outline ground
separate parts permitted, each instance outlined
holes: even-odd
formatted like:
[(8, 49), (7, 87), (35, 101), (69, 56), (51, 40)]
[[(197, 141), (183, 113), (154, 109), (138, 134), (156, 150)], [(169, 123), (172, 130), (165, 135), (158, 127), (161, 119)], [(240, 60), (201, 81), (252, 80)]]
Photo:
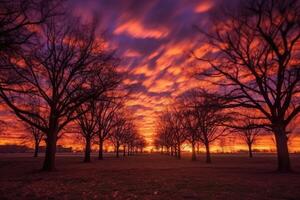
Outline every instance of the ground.
[(213, 155), (213, 164), (204, 164), (203, 154), (197, 162), (190, 161), (190, 156), (186, 155), (181, 161), (169, 156), (157, 154), (146, 154), (117, 159), (109, 156), (102, 161), (93, 158), (92, 163), (82, 163), (81, 156), (61, 155), (57, 156), (57, 172), (41, 172), (40, 170), (43, 158), (34, 158), (21, 154), (9, 155), (0, 154), (0, 199), (121, 199), (166, 199), (226, 199), (230, 200), (239, 199), (300, 199), (300, 156), (292, 156), (292, 162), (295, 172), (291, 174), (279, 174), (275, 172), (276, 166), (276, 157), (272, 155), (257, 155), (251, 160), (244, 154), (232, 155)]

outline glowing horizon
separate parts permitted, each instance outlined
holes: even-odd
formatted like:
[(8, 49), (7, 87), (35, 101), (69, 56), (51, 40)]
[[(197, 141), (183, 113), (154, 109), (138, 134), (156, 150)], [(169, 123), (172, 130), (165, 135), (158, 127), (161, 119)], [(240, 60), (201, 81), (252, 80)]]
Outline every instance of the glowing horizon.
[[(207, 53), (207, 45), (198, 46), (199, 32), (192, 26), (196, 25), (202, 28), (209, 28), (210, 21), (209, 16), (221, 2), (217, 0), (187, 1), (169, 0), (156, 0), (152, 1), (146, 0), (131, 0), (127, 1), (117, 0), (88, 0), (84, 1), (74, 0), (71, 5), (74, 10), (74, 15), (79, 15), (86, 19), (92, 18), (92, 13), (99, 14), (100, 22), (99, 35), (102, 29), (105, 31), (108, 45), (111, 49), (115, 49), (117, 54), (121, 61), (119, 70), (126, 74), (123, 84), (131, 88), (132, 93), (126, 105), (133, 114), (140, 133), (146, 138), (150, 144), (153, 140), (156, 119), (159, 112), (169, 105), (175, 97), (187, 90), (199, 86), (199, 82), (192, 80), (190, 71), (196, 66), (206, 70), (207, 66), (200, 66), (190, 55), (190, 51), (194, 50), (199, 55)], [(1, 144), (18, 142), (18, 136), (12, 136), (11, 132), (18, 133), (17, 135), (21, 135), (22, 130), (18, 127), (14, 127), (7, 131), (7, 135), (1, 137)], [(14, 123), (16, 119), (10, 115), (8, 115), (3, 106), (1, 106), (2, 118)], [(71, 139), (64, 139), (63, 145), (70, 146), (74, 145)], [(259, 144), (262, 146), (270, 146), (272, 141), (262, 139), (267, 144)], [(300, 140), (297, 138), (294, 146), (300, 148)]]

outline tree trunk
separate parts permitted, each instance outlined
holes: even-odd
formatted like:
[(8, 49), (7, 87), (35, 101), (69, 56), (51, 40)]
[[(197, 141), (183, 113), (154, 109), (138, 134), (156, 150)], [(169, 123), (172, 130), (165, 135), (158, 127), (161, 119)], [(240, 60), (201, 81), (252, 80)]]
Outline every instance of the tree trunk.
[(250, 143), (248, 143), (249, 159), (250, 158), (254, 157), (253, 156), (252, 148), (252, 144)]
[(280, 172), (286, 173), (291, 171), (290, 158), (289, 159), (288, 143), (288, 139), (285, 132), (283, 128), (278, 128), (274, 130), (275, 134), (276, 144), (277, 152), (278, 170)]
[(177, 158), (180, 159), (181, 159), (181, 146), (182, 145), (178, 144), (177, 151)]
[(206, 163), (211, 163), (211, 157), (210, 152), (209, 143), (207, 143), (205, 144), (206, 152)]
[(197, 154), (200, 154), (200, 145), (201, 144), (197, 143)]
[(123, 157), (127, 156), (126, 155), (126, 147), (127, 146), (123, 145)]
[(192, 161), (196, 161), (196, 155), (195, 148), (195, 144), (196, 143), (192, 142)]
[(85, 154), (84, 158), (84, 162), (86, 162), (86, 163), (91, 161), (90, 157), (91, 149), (91, 142), (90, 138), (86, 138)]
[(98, 160), (103, 160), (103, 138), (99, 137), (99, 149)]
[(56, 151), (57, 133), (55, 132), (51, 132), (47, 134), (46, 144), (46, 148), (45, 157), (43, 165), (43, 171), (54, 171), (55, 169), (55, 157)]
[(34, 157), (38, 157), (39, 149), (39, 144), (36, 140), (34, 150)]
[(116, 149), (116, 156), (118, 159), (119, 155), (119, 142), (117, 142)]
[(177, 157), (177, 145), (174, 145), (174, 156)]
[(130, 156), (130, 146), (128, 144), (127, 151), (127, 155)]

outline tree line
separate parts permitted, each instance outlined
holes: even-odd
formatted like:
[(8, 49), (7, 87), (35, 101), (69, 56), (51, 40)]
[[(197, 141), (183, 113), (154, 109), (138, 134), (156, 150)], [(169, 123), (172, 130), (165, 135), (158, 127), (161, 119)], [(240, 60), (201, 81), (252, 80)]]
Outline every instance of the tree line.
[(119, 59), (115, 57), (114, 53), (106, 47), (105, 40), (100, 37), (97, 29), (98, 21), (96, 17), (87, 23), (79, 17), (74, 16), (66, 11), (66, 2), (58, 0), (19, 0), (13, 1), (1, 0), (0, 29), (0, 94), (1, 102), (24, 123), (33, 135), (37, 147), (43, 137), (46, 144), (46, 149), (43, 170), (50, 171), (55, 170), (55, 157), (57, 141), (61, 137), (62, 133), (67, 132), (70, 127), (76, 126), (85, 140), (85, 161), (90, 161), (90, 154), (91, 142), (97, 135), (99, 139), (99, 159), (103, 159), (103, 143), (107, 138), (116, 143), (117, 152), (120, 145), (126, 146), (130, 149), (144, 146), (144, 140), (138, 135), (133, 122), (120, 113), (123, 107), (119, 100), (125, 97), (115, 95), (122, 80), (122, 75), (117, 70)]
[[(251, 144), (254, 139), (252, 135), (262, 134), (266, 131), (273, 133), (277, 151), (278, 171), (283, 172), (291, 171), (290, 157), (288, 147), (288, 140), (291, 133), (291, 125), (296, 121), (300, 111), (300, 47), (300, 5), (298, 0), (279, 1), (275, 0), (255, 0), (251, 1), (241, 0), (235, 6), (225, 5), (220, 9), (213, 10), (216, 14), (212, 16), (210, 27), (206, 31), (196, 26), (200, 33), (200, 43), (209, 47), (200, 55), (193, 51), (193, 57), (206, 67), (197, 69), (194, 75), (198, 81), (205, 82), (215, 89), (209, 92), (218, 94), (217, 98), (204, 94), (204, 100), (197, 104), (200, 108), (193, 106), (197, 100), (192, 101), (192, 105), (180, 112), (174, 109), (162, 114), (160, 121), (165, 125), (159, 128), (157, 132), (157, 144), (163, 143), (165, 147), (173, 147), (180, 154), (180, 145), (183, 140), (178, 134), (179, 129), (191, 132), (188, 137), (193, 147), (194, 134), (201, 132), (197, 139), (206, 146), (207, 159), (209, 163), (209, 143), (217, 138), (222, 132), (224, 127), (223, 120), (226, 119), (225, 113), (235, 112), (235, 116), (242, 116), (244, 123), (228, 124), (227, 129), (232, 128), (240, 132), (246, 128), (247, 142), (251, 151)], [(211, 109), (210, 98), (217, 99), (217, 104)], [(188, 118), (182, 117), (186, 111), (191, 113)], [(173, 135), (167, 139), (163, 138), (169, 134)], [(257, 133), (254, 129), (265, 130)], [(183, 121), (189, 119), (187, 123)], [(198, 127), (196, 131), (192, 129)]]

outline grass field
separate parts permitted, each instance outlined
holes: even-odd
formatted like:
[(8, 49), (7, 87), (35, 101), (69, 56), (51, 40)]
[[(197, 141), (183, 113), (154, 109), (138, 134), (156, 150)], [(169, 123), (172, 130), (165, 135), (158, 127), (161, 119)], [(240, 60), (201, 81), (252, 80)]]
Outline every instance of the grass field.
[(94, 158), (92, 163), (82, 163), (82, 158), (78, 156), (63, 155), (57, 156), (57, 171), (48, 173), (39, 171), (42, 164), (43, 158), (34, 158), (22, 154), (6, 155), (1, 154), (0, 159), (0, 199), (116, 199), (199, 199), (250, 199), (300, 199), (300, 156), (292, 156), (292, 162), (295, 172), (291, 174), (279, 174), (275, 172), (276, 166), (276, 157), (272, 155), (257, 155), (251, 160), (245, 155), (213, 155), (213, 164), (204, 164), (203, 154), (197, 162), (191, 162), (187, 154), (181, 161), (165, 155), (153, 154), (138, 155), (119, 159), (108, 157), (104, 161), (99, 161)]

